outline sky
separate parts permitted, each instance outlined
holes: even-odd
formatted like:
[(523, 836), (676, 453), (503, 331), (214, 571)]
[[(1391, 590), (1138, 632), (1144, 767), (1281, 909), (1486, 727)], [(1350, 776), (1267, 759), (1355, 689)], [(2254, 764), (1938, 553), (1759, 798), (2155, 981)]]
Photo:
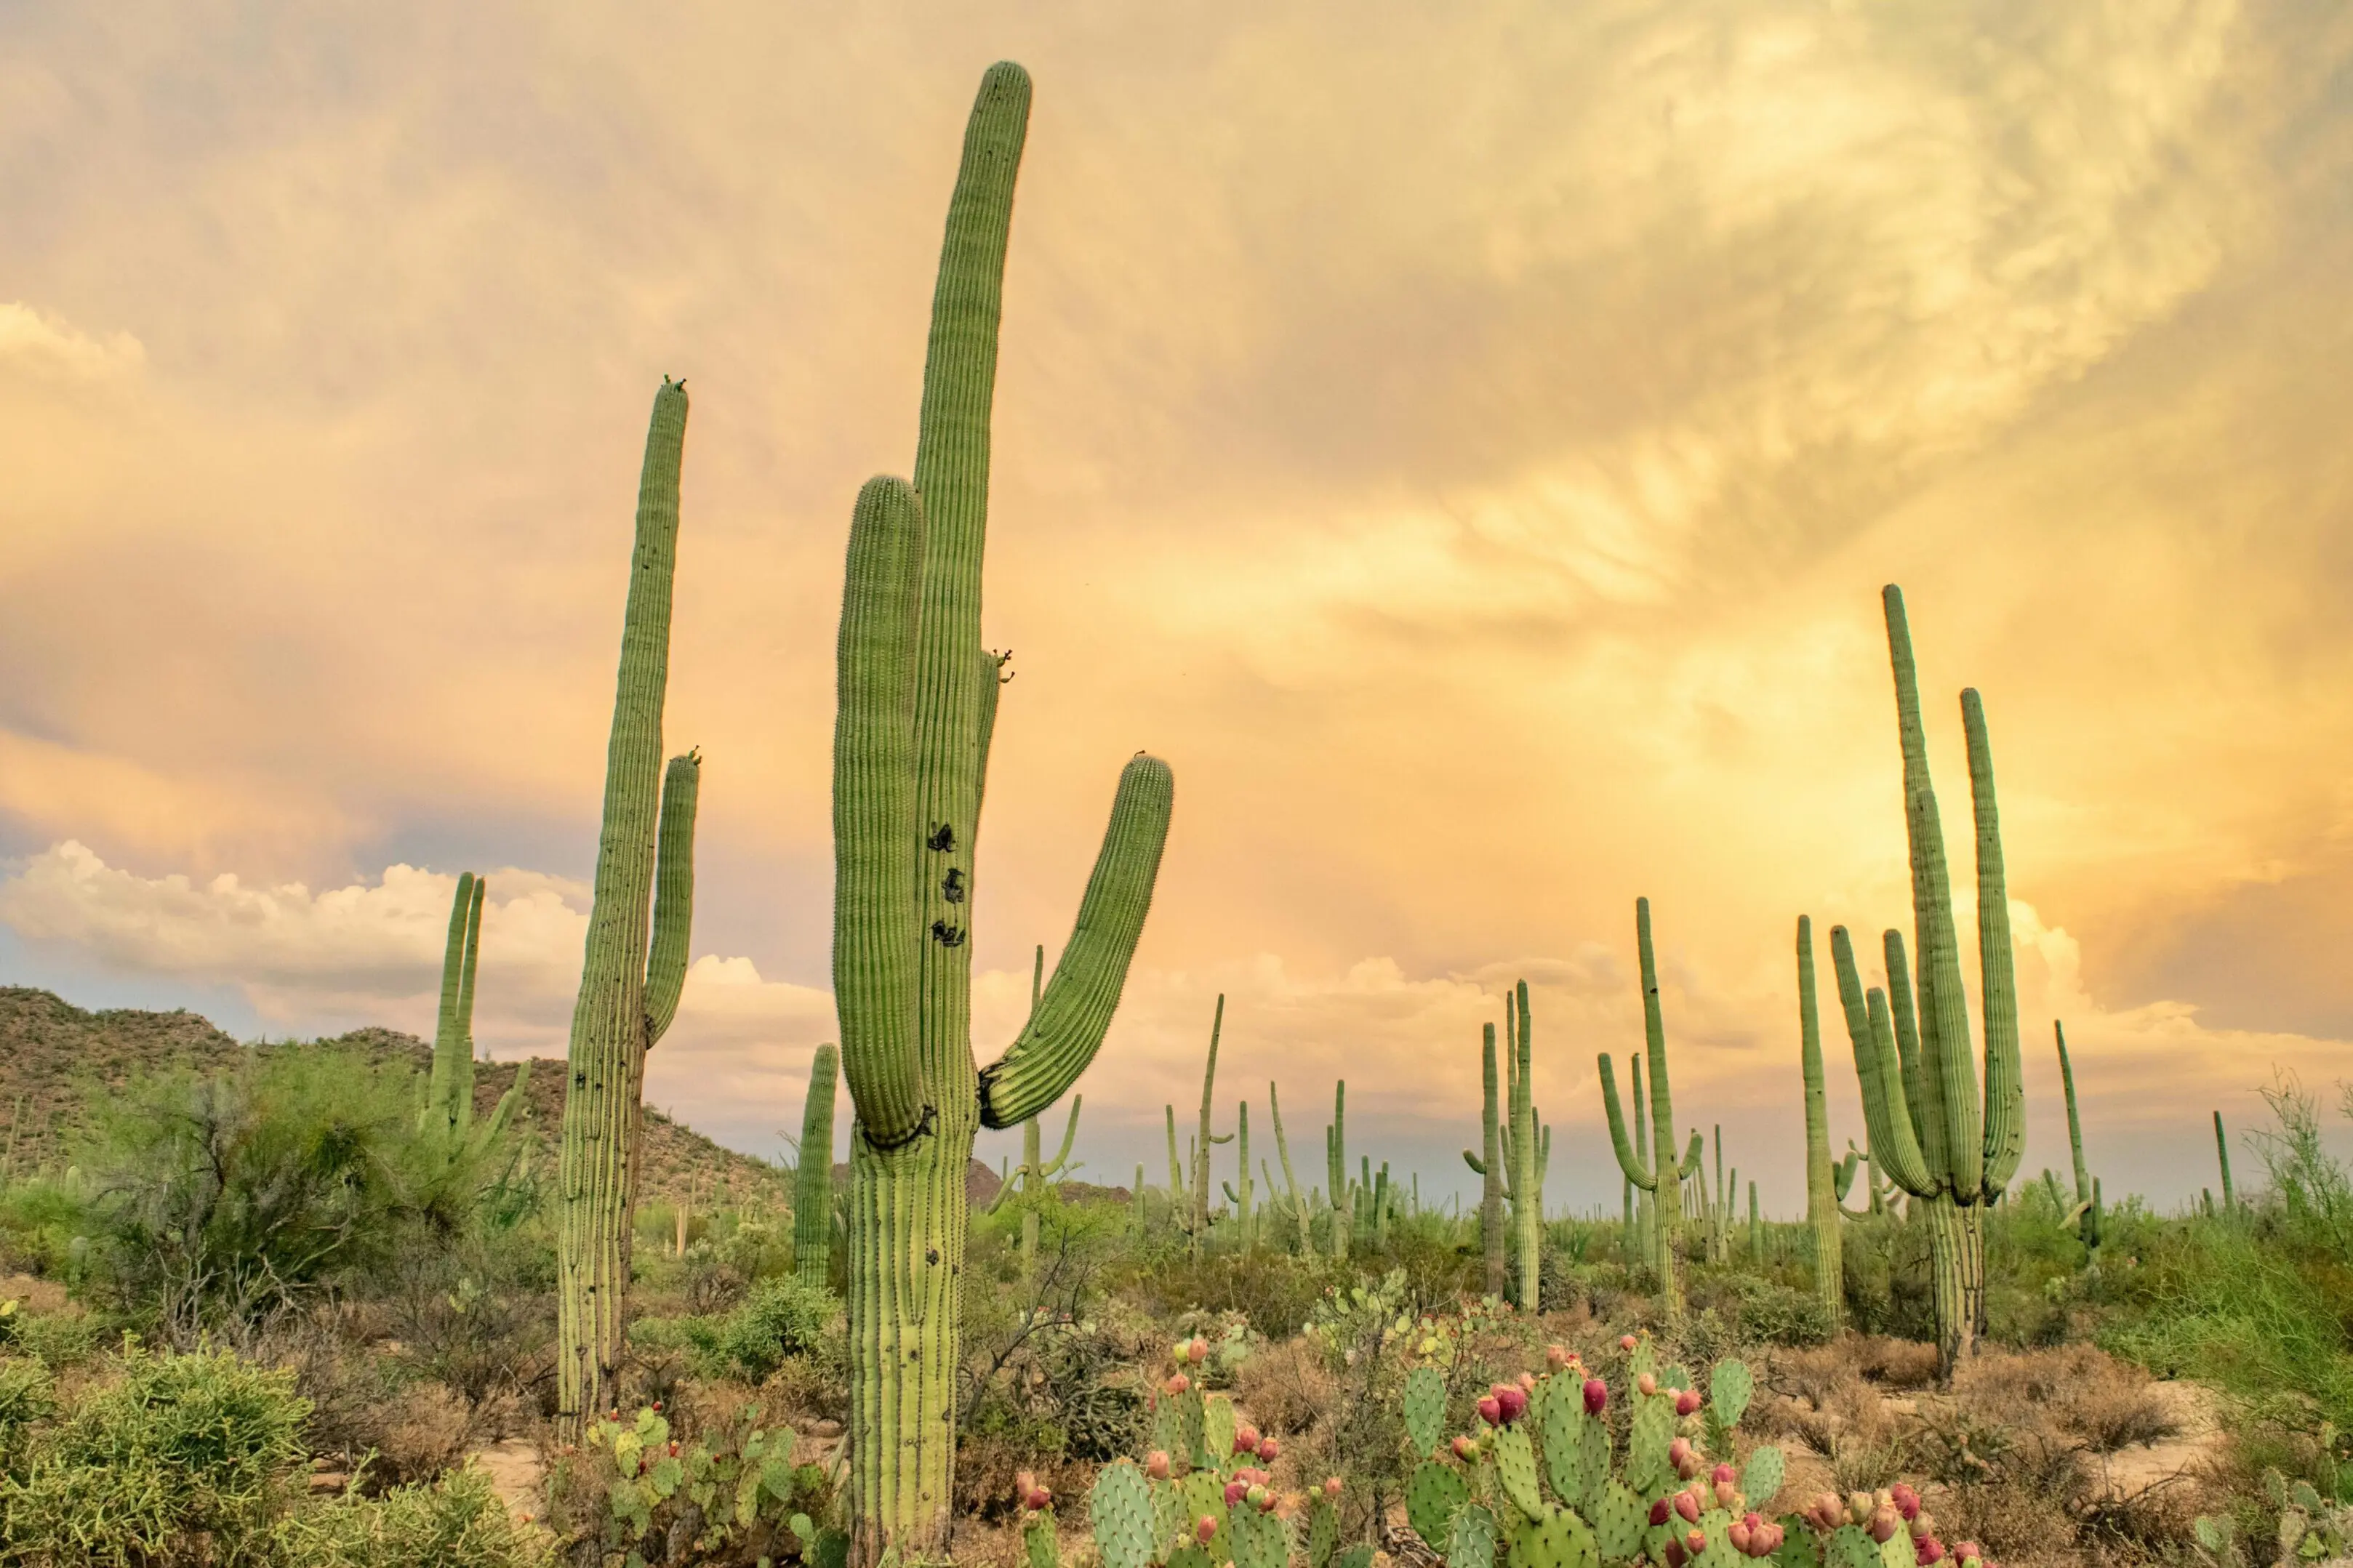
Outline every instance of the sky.
[[(1175, 826), (1124, 1005), (1082, 1088), (1084, 1177), (1165, 1180), (1164, 1103), (1194, 1125), (1211, 1010), (1226, 996), (1217, 1127), (1281, 1086), (1303, 1185), (1344, 1074), (1350, 1146), (1439, 1196), (1475, 1190), (1454, 1151), (1478, 1141), (1479, 1028), (1526, 979), (1555, 1210), (1618, 1207), (1594, 1058), (1640, 1043), (1632, 904), (1652, 900), (1679, 1121), (1713, 1127), (1772, 1214), (1803, 1206), (1793, 925), (1910, 926), (1898, 755), (1878, 589), (1905, 589), (1966, 932), (1971, 913), (1957, 692), (1984, 694), (1999, 781), (2026, 1050), (2030, 1170), (2067, 1164), (2051, 1021), (2065, 1021), (2094, 1171), (2167, 1206), (2214, 1183), (2211, 1111), (2251, 1132), (2277, 1072), (2333, 1100), (2353, 1067), (2353, 447), (2337, 427), (2353, 349), (2353, 14), (2323, 0), (1906, 7), (1759, 0), (1428, 7), (1280, 3), (1216, 16), (1134, 3), (945, 7), (36, 4), (0, 8), (0, 982), (49, 986), (83, 1005), (191, 1006), (248, 1038), (428, 1026), (454, 877), (490, 876), (477, 1038), (493, 1055), (561, 1054), (581, 956), (640, 446), (654, 388), (683, 375), (691, 394), (666, 741), (704, 753), (692, 967), (679, 1022), (649, 1060), (648, 1100), (741, 1148), (776, 1151), (833, 1020), (829, 994), (831, 660), (849, 510), (862, 479), (911, 466), (930, 287), (965, 112), (987, 62), (1018, 58), (1037, 82), (1007, 278), (984, 629), (1012, 650), (976, 884), (976, 1051), (993, 1058), (1026, 1011), (1031, 945), (1065, 939), (1122, 762), (1147, 747), (1176, 770)], [(1827, 1017), (1833, 1144), (1862, 1135), (1850, 1056)]]

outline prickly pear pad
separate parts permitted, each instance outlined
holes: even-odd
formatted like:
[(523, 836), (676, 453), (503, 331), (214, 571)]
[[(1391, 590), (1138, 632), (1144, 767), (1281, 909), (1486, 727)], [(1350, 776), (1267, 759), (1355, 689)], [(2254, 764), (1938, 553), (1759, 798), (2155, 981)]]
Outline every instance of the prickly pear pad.
[(1642, 1498), (1620, 1482), (1611, 1480), (1593, 1511), (1599, 1551), (1604, 1559), (1614, 1562), (1634, 1557), (1641, 1551), (1643, 1532), (1647, 1527), (1648, 1507)]
[(1554, 1508), (1535, 1518), (1514, 1535), (1508, 1555), (1509, 1568), (1599, 1568), (1599, 1555), (1593, 1533), (1575, 1513)]
[(1499, 1483), (1506, 1498), (1531, 1520), (1543, 1518), (1546, 1507), (1541, 1493), (1534, 1451), (1525, 1429), (1519, 1425), (1494, 1427), (1488, 1440)]
[(1710, 1382), (1711, 1414), (1726, 1428), (1737, 1426), (1753, 1395), (1754, 1375), (1745, 1363), (1732, 1358), (1717, 1362), (1713, 1371)]
[(1672, 1476), (1667, 1458), (1676, 1422), (1671, 1396), (1658, 1395), (1643, 1400), (1631, 1423), (1626, 1467), (1628, 1483), (1648, 1497), (1664, 1491)]
[(1456, 1467), (1431, 1459), (1419, 1466), (1409, 1479), (1407, 1490), (1408, 1517), (1412, 1528), (1432, 1550), (1443, 1552), (1450, 1537), (1452, 1514), (1469, 1499), (1469, 1489)]
[(1291, 1544), (1287, 1522), (1277, 1513), (1243, 1506), (1230, 1511), (1227, 1525), (1235, 1568), (1284, 1568)]
[(1193, 1519), (1186, 1514), (1184, 1496), (1180, 1482), (1169, 1480), (1152, 1484), (1154, 1537), (1157, 1552), (1166, 1552), (1172, 1542), (1181, 1538), (1189, 1540)]
[(1058, 1545), (1051, 1514), (1039, 1514), (1026, 1526), (1023, 1532), (1028, 1568), (1060, 1568)]
[(1123, 1459), (1103, 1468), (1090, 1494), (1089, 1510), (1096, 1542), (1104, 1568), (1148, 1568), (1155, 1554), (1152, 1485), (1134, 1461)]
[(1612, 1478), (1613, 1439), (1607, 1420), (1593, 1416), (1585, 1423), (1579, 1465), (1585, 1482), (1583, 1493), (1576, 1501), (1583, 1512), (1598, 1505)]
[(1731, 1545), (1727, 1535), (1732, 1515), (1719, 1509), (1703, 1513), (1699, 1527), (1706, 1535), (1706, 1547), (1695, 1561), (1695, 1568), (1746, 1568), (1746, 1558)]
[(1740, 1473), (1738, 1486), (1752, 1508), (1764, 1511), (1779, 1490), (1785, 1477), (1785, 1458), (1777, 1447), (1767, 1445), (1753, 1450)]
[(1188, 1542), (1170, 1554), (1166, 1568), (1217, 1568), (1217, 1564), (1207, 1550), (1196, 1542)]
[(1319, 1493), (1310, 1504), (1307, 1552), (1310, 1568), (1329, 1568), (1337, 1544), (1338, 1525), (1336, 1510), (1329, 1500)]
[(1584, 1427), (1588, 1419), (1579, 1403), (1565, 1398), (1546, 1402), (1541, 1426), (1546, 1472), (1556, 1497), (1575, 1507), (1584, 1500), (1582, 1468)]
[(1481, 1503), (1467, 1503), (1454, 1511), (1444, 1555), (1448, 1568), (1493, 1568), (1500, 1532), (1495, 1516)]
[[(1225, 1479), (1215, 1469), (1196, 1469), (1179, 1484), (1184, 1502), (1184, 1519), (1194, 1521), (1205, 1516), (1213, 1519), (1221, 1533), (1226, 1528), (1229, 1511), (1224, 1497)], [(1218, 1539), (1221, 1551), (1225, 1541), (1221, 1534)]]
[[(1831, 1533), (1824, 1547), (1824, 1568), (1884, 1568), (1883, 1559), (1878, 1543), (1856, 1525), (1847, 1524), (1841, 1526)], [(1899, 1538), (1909, 1540), (1899, 1531)]]
[(1223, 1466), (1232, 1454), (1237, 1421), (1232, 1400), (1225, 1394), (1209, 1394), (1204, 1397), (1201, 1449), (1206, 1458), (1196, 1461), (1211, 1467)]
[(1414, 1368), (1408, 1375), (1404, 1392), (1403, 1413), (1409, 1440), (1417, 1457), (1427, 1459), (1436, 1452), (1444, 1435), (1446, 1394), (1443, 1377), (1434, 1366), (1424, 1364)]

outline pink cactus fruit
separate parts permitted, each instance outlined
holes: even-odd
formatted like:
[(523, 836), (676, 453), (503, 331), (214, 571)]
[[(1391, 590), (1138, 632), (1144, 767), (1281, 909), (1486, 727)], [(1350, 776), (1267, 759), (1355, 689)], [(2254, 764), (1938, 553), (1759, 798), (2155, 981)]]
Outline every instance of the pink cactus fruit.
[(1255, 1507), (1263, 1507), (1269, 1500), (1270, 1495), (1267, 1488), (1261, 1483), (1253, 1483), (1244, 1491), (1244, 1500)]
[(1208, 1353), (1208, 1344), (1205, 1338), (1197, 1335), (1189, 1342), (1187, 1348), (1187, 1359), (1197, 1364), (1205, 1361)]
[(1618, 1345), (1622, 1352), (1630, 1352), (1637, 1348), (1638, 1341), (1633, 1334), (1629, 1333), (1621, 1336)]
[(1672, 1500), (1674, 1510), (1686, 1522), (1696, 1523), (1702, 1511), (1699, 1500), (1689, 1490), (1674, 1493)]
[(1584, 1408), (1588, 1415), (1599, 1415), (1605, 1410), (1608, 1398), (1608, 1387), (1600, 1378), (1588, 1378), (1583, 1384), (1583, 1395)]
[(1735, 1521), (1726, 1530), (1727, 1540), (1734, 1549), (1745, 1555), (1749, 1554), (1751, 1542), (1751, 1527), (1744, 1521)]
[(1228, 1482), (1224, 1489), (1224, 1500), (1229, 1508), (1241, 1500), (1248, 1491), (1250, 1483), (1239, 1479)]
[(1517, 1386), (1525, 1393), (1533, 1393), (1536, 1379), (1533, 1373), (1524, 1371), (1516, 1380)]
[(1705, 1551), (1707, 1543), (1705, 1532), (1702, 1530), (1694, 1528), (1685, 1533), (1683, 1539), (1687, 1552), (1694, 1557), (1699, 1556)]
[(1274, 1436), (1269, 1436), (1261, 1438), (1256, 1448), (1257, 1457), (1264, 1462), (1271, 1464), (1278, 1458), (1281, 1451), (1280, 1444)]
[(1644, 1373), (1638, 1377), (1636, 1384), (1639, 1392), (1645, 1396), (1654, 1395), (1657, 1392), (1658, 1386), (1655, 1373)]
[(1213, 1516), (1204, 1515), (1198, 1520), (1195, 1529), (1195, 1532), (1198, 1542), (1206, 1545), (1217, 1532), (1217, 1521)]
[(1166, 1450), (1154, 1449), (1147, 1456), (1145, 1468), (1149, 1478), (1157, 1480), (1168, 1479), (1171, 1472), (1171, 1458)]
[(1237, 1455), (1254, 1453), (1258, 1444), (1260, 1436), (1254, 1428), (1246, 1424), (1237, 1427), (1233, 1439), (1232, 1452)]
[(1029, 1493), (1027, 1505), (1033, 1510), (1042, 1510), (1049, 1507), (1051, 1501), (1051, 1494), (1050, 1490), (1041, 1487)]
[(1874, 1541), (1883, 1543), (1892, 1539), (1900, 1528), (1902, 1522), (1893, 1507), (1889, 1506), (1873, 1510), (1867, 1527), (1867, 1531)]
[(1343, 1481), (1336, 1476), (1330, 1476), (1323, 1484), (1323, 1489), (1327, 1499), (1335, 1500), (1340, 1496), (1343, 1489)]
[(1468, 1462), (1477, 1458), (1479, 1448), (1475, 1440), (1466, 1435), (1457, 1435), (1452, 1440), (1452, 1451), (1458, 1459)]
[(1700, 1408), (1701, 1397), (1695, 1390), (1684, 1389), (1676, 1394), (1674, 1408), (1678, 1416), (1688, 1416), (1695, 1413)]
[(1496, 1395), (1504, 1423), (1515, 1421), (1526, 1411), (1528, 1401), (1527, 1393), (1522, 1388), (1513, 1385), (1504, 1385)]
[(1176, 1373), (1167, 1379), (1166, 1386), (1168, 1393), (1175, 1395), (1182, 1395), (1190, 1389), (1190, 1379), (1183, 1373)]
[(1495, 1395), (1490, 1394), (1480, 1399), (1477, 1405), (1478, 1413), (1483, 1421), (1490, 1426), (1501, 1425), (1503, 1418), (1501, 1403)]
[(1915, 1560), (1921, 1568), (1931, 1568), (1945, 1556), (1945, 1547), (1932, 1535), (1921, 1538), (1915, 1542)]
[(1711, 1473), (1711, 1479), (1718, 1485), (1736, 1481), (1737, 1473), (1734, 1466), (1728, 1463), (1718, 1463)]
[(1688, 1437), (1677, 1436), (1671, 1441), (1668, 1450), (1668, 1458), (1671, 1464), (1680, 1466), (1692, 1451), (1692, 1445)]
[(1889, 1500), (1906, 1521), (1916, 1518), (1922, 1506), (1919, 1493), (1907, 1484), (1897, 1482), (1889, 1490)]
[(1651, 1504), (1649, 1518), (1649, 1524), (1654, 1528), (1665, 1524), (1672, 1511), (1671, 1504), (1666, 1498), (1661, 1498)]
[(1683, 1568), (1687, 1557), (1681, 1540), (1672, 1539), (1665, 1543), (1664, 1553), (1669, 1568)]

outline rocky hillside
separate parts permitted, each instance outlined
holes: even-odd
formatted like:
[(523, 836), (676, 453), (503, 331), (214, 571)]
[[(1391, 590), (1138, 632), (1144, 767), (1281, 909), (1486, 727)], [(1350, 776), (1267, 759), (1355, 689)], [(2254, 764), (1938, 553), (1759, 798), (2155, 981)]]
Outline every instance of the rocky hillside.
[[(208, 1072), (232, 1067), (252, 1051), (315, 1048), (301, 1042), (248, 1047), (194, 1013), (116, 1009), (87, 1012), (44, 990), (0, 986), (0, 1155), (20, 1170), (60, 1152), (70, 1138), (90, 1089), (120, 1085), (135, 1074), (180, 1068)], [(697, 1206), (784, 1199), (789, 1181), (772, 1165), (725, 1148), (649, 1109), (646, 1115), (645, 1197), (658, 1201), (690, 1194)], [(541, 1059), (532, 1068), (524, 1125), (547, 1158), (561, 1120), (565, 1065)], [(421, 1071), (430, 1067), (430, 1045), (410, 1035), (369, 1027), (319, 1044), (358, 1048), (375, 1059), (406, 1060)], [(477, 1111), (486, 1114), (513, 1082), (517, 1063), (483, 1063), (477, 1071)]]

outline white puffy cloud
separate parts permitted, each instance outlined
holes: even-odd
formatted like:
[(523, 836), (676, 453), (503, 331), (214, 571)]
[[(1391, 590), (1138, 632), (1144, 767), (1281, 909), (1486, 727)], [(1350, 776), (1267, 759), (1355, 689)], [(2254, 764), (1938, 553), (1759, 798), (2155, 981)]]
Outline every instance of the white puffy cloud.
[(137, 338), (123, 331), (94, 338), (61, 318), (19, 301), (0, 302), (0, 376), (17, 376), (49, 384), (100, 384), (136, 375), (144, 365), (144, 348)]

